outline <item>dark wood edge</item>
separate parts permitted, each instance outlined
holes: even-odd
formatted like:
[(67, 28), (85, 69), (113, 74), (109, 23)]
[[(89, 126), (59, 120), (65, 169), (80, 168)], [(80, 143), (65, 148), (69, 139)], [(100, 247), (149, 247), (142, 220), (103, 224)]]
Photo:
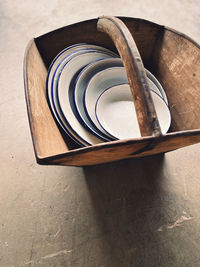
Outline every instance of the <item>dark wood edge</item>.
[[(115, 16), (120, 19), (126, 24), (126, 21), (128, 24), (128, 22), (133, 20), (135, 21), (144, 23), (150, 25), (150, 24), (154, 26), (160, 27), (161, 29), (170, 31), (181, 36), (185, 38), (199, 48), (200, 48), (200, 44), (186, 34), (185, 34), (170, 27), (147, 20), (142, 18), (138, 18), (121, 16)], [(94, 18), (90, 19), (73, 23), (56, 29), (52, 31), (46, 33), (35, 37), (35, 38), (37, 42), (37, 39), (44, 37), (50, 34), (52, 34), (56, 32), (62, 31), (66, 28), (73, 27), (79, 24), (87, 23), (95, 21), (97, 22), (98, 18)]]
[(32, 140), (33, 144), (34, 152), (36, 159), (39, 160), (39, 156), (37, 154), (37, 143), (34, 137), (35, 136), (34, 132), (35, 133), (34, 123), (33, 123), (31, 115), (31, 109), (29, 93), (28, 78), (28, 65), (29, 53), (30, 49), (35, 42), (34, 43), (34, 39), (31, 39), (27, 45), (26, 48), (24, 56), (23, 67), (24, 88), (25, 92), (25, 98), (27, 111), (29, 123)]
[[(39, 36), (34, 37), (36, 40), (37, 42), (37, 39), (42, 38), (48, 35), (53, 34), (56, 32), (63, 31), (65, 28), (74, 27), (77, 25), (87, 23), (85, 24), (92, 22), (96, 22), (97, 24), (98, 18), (92, 18), (90, 19), (81, 21), (70, 24), (67, 25), (56, 29), (52, 31), (46, 33)], [(151, 24), (158, 27), (165, 27), (165, 26), (158, 24), (154, 22), (150, 21), (140, 18), (127, 17), (121, 16), (115, 16), (120, 19), (125, 23), (134, 20), (138, 22), (141, 22), (147, 24)]]
[[(42, 165), (46, 165), (51, 164), (52, 161), (56, 159), (61, 159), (77, 155), (84, 154), (91, 151), (97, 151), (101, 150), (105, 148), (105, 149), (122, 146), (125, 145), (133, 145), (136, 143), (142, 143), (147, 141), (148, 142), (144, 149), (149, 149), (152, 144), (157, 146), (160, 142), (169, 140), (170, 139), (177, 137), (185, 137), (200, 136), (200, 129), (196, 129), (196, 130), (183, 131), (168, 133), (165, 135), (160, 136), (156, 137), (152, 136), (148, 137), (144, 137), (135, 139), (128, 139), (120, 140), (99, 144), (92, 146), (80, 148), (73, 150), (71, 150), (68, 152), (54, 156), (44, 158), (36, 157), (38, 163)], [(141, 150), (136, 153), (141, 153)]]

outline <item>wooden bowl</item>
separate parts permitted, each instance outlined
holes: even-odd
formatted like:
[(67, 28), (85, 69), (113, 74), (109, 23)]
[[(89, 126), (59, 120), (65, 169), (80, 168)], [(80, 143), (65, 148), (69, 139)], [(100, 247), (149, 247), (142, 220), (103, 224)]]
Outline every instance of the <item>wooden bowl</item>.
[(98, 19), (88, 20), (61, 28), (33, 39), (29, 43), (26, 50), (24, 62), (24, 72), (25, 92), (30, 125), (36, 159), (39, 164), (83, 166), (115, 161), (127, 158), (140, 157), (171, 151), (182, 147), (200, 142), (200, 75), (200, 46), (188, 37), (176, 31), (154, 23), (140, 19), (122, 17), (120, 18), (127, 27), (134, 38), (143, 62), (144, 66), (154, 74), (163, 86), (165, 90), (169, 103), (172, 119), (172, 123), (169, 132), (165, 135), (159, 134), (155, 134), (155, 127), (151, 134), (145, 134), (140, 138), (115, 141), (100, 144), (81, 148), (65, 135), (56, 123), (53, 118), (47, 102), (45, 93), (47, 70), (52, 60), (62, 49), (73, 44), (85, 42), (103, 46), (117, 53), (115, 45), (111, 39), (105, 32), (101, 32), (97, 30), (97, 25)]

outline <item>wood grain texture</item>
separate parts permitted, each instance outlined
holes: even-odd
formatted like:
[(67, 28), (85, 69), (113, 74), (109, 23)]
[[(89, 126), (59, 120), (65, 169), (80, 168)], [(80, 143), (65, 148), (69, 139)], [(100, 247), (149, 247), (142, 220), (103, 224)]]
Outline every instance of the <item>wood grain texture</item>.
[(200, 119), (199, 115), (200, 109), (200, 78), (198, 74), (200, 71), (200, 67), (198, 63), (200, 58), (200, 49), (198, 45), (189, 38), (173, 30), (142, 20), (131, 18), (123, 18), (123, 21), (133, 34), (144, 64), (156, 76), (163, 86), (167, 95), (169, 101), (172, 118), (172, 125), (169, 132), (165, 135), (158, 137), (144, 137), (137, 139), (122, 140), (100, 144), (93, 146), (82, 148), (72, 145), (69, 150), (69, 140), (64, 140), (53, 119), (46, 101), (45, 94), (46, 66), (48, 67), (51, 61), (56, 54), (65, 47), (80, 42), (87, 42), (104, 46), (116, 52), (114, 45), (109, 37), (104, 33), (97, 31), (96, 26), (97, 20), (86, 21), (65, 27), (36, 38), (34, 42), (28, 47), (25, 59), (25, 87), (29, 118), (37, 162), (41, 164), (47, 164), (81, 166), (91, 165), (115, 161), (127, 158), (136, 157), (141, 157), (165, 152), (200, 142)]
[(38, 163), (47, 164), (63, 165), (80, 166), (94, 165), (98, 164), (116, 161), (124, 159), (141, 157), (148, 156), (156, 154), (164, 153), (170, 151), (200, 142), (200, 131), (185, 131), (187, 132), (172, 133), (155, 138), (156, 137), (144, 137), (140, 139), (131, 139), (111, 142), (93, 146), (94, 147), (83, 148), (76, 150), (74, 150), (66, 154), (60, 155), (56, 158), (54, 157), (50, 158)]
[(46, 99), (45, 91), (47, 71), (42, 60), (33, 39), (29, 44), (27, 48), (27, 52), (25, 56), (24, 65), (24, 71), (25, 89), (29, 118), (34, 147), (37, 158), (42, 158), (47, 156), (45, 155), (55, 155), (69, 151), (67, 145), (64, 141), (50, 112)]
[(114, 43), (116, 47), (123, 62), (126, 72), (133, 98), (139, 126), (140, 130), (141, 136), (157, 136), (161, 135), (161, 132), (155, 109), (151, 95), (146, 74), (141, 57), (138, 50), (134, 40), (128, 29), (125, 25), (120, 19), (113, 17), (108, 17), (104, 16), (99, 18), (97, 25), (97, 28), (99, 31), (107, 33)]
[(200, 128), (200, 104), (199, 106), (200, 98), (200, 58), (200, 46), (185, 36), (170, 29), (166, 29), (160, 37), (155, 47), (153, 59), (155, 66), (155, 74), (167, 92), (172, 119), (171, 131), (177, 131), (195, 129)]

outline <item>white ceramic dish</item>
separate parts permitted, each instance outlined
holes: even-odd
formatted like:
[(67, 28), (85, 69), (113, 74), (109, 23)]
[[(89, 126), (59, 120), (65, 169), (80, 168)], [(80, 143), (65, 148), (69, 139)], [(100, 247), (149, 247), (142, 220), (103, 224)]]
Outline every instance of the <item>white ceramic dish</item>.
[[(92, 77), (88, 84), (88, 85), (85, 90), (84, 97), (83, 101), (85, 114), (87, 115), (92, 125), (93, 123), (102, 133), (106, 135), (110, 138), (113, 138), (113, 135), (108, 133), (101, 124), (98, 123), (95, 112), (95, 105), (99, 97), (107, 88), (126, 83), (128, 83), (126, 73), (124, 67), (112, 67), (97, 73), (97, 74)], [(162, 97), (162, 95), (158, 88), (157, 88), (149, 77), (153, 76), (148, 70), (147, 73), (148, 80), (151, 90), (158, 94)]]
[(106, 51), (90, 50), (80, 50), (69, 57), (64, 59), (56, 69), (53, 76), (51, 90), (51, 95), (54, 108), (56, 110), (58, 119), (65, 131), (76, 141), (84, 145), (92, 145), (97, 144), (102, 142), (102, 139), (94, 135), (87, 131), (85, 127), (80, 124), (72, 109), (71, 104), (73, 96), (73, 83), (80, 70), (88, 64), (92, 62), (104, 58), (108, 58), (112, 54)]
[[(131, 92), (128, 84), (121, 84), (107, 89), (100, 95), (96, 103), (95, 110), (97, 120), (101, 126), (107, 132), (118, 139), (136, 138), (141, 137), (137, 119), (137, 117)], [(151, 93), (156, 111), (161, 129), (162, 133), (165, 134), (168, 130), (170, 126), (171, 120), (170, 112), (168, 107), (163, 98), (153, 91)]]
[(90, 80), (94, 75), (103, 70), (107, 68), (114, 67), (120, 67), (124, 66), (120, 58), (105, 58), (107, 59), (102, 59), (88, 65), (81, 71), (77, 78), (75, 82), (73, 100), (74, 98), (74, 104), (79, 115), (79, 121), (81, 121), (87, 126), (89, 131), (93, 132), (94, 134), (110, 140), (111, 139), (107, 137), (102, 133), (101, 133), (95, 125), (90, 120), (85, 112), (84, 105), (83, 101), (85, 88), (86, 88)]

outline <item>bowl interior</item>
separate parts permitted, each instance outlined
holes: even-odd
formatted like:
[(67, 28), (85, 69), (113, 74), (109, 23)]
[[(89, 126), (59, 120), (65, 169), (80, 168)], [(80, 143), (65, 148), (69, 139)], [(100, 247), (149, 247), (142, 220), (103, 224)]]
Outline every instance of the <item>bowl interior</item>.
[[(128, 84), (121, 84), (107, 89), (102, 92), (97, 101), (95, 107), (95, 114), (100, 125), (109, 133), (113, 136), (118, 139), (137, 138), (141, 137), (138, 123), (131, 92)], [(171, 121), (170, 112), (167, 105), (161, 95), (151, 90), (151, 94), (160, 125), (161, 131), (164, 135), (168, 131)]]

